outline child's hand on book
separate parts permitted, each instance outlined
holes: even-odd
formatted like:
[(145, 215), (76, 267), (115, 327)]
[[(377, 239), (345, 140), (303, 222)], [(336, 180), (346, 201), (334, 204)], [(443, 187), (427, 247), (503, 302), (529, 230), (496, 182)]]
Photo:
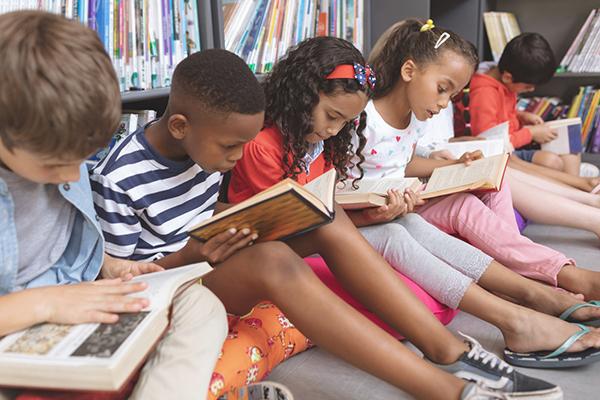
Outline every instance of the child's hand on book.
[(461, 164), (462, 163), (466, 165), (470, 165), (471, 162), (480, 159), (484, 157), (482, 152), (480, 150), (476, 150), (476, 151), (464, 153), (456, 162), (457, 164)]
[(549, 142), (557, 138), (557, 133), (547, 126), (542, 124), (543, 125), (537, 125), (527, 126), (532, 136), (532, 140), (537, 143), (542, 144)]
[(125, 280), (129, 280), (135, 276), (148, 273), (161, 271), (164, 269), (158, 265), (151, 263), (145, 263), (115, 258), (105, 254), (104, 262), (102, 266), (101, 273), (102, 278), (108, 279), (121, 278)]
[(362, 211), (364, 215), (370, 224), (373, 224), (389, 222), (397, 218), (406, 214), (408, 209), (408, 205), (404, 199), (403, 195), (398, 189), (392, 189), (387, 191), (388, 204), (379, 207), (366, 209)]
[(41, 294), (41, 300), (37, 307), (40, 313), (40, 322), (46, 322), (62, 324), (97, 323), (114, 323), (118, 321), (118, 313), (126, 313), (139, 312), (150, 304), (147, 299), (127, 296), (129, 294), (145, 290), (147, 286), (145, 282), (127, 283), (119, 278), (94, 281), (71, 285), (50, 286), (37, 289)]
[(206, 261), (212, 264), (216, 264), (224, 261), (237, 251), (243, 248), (253, 244), (258, 237), (257, 233), (252, 233), (250, 229), (246, 228), (239, 230), (231, 228), (228, 230), (215, 236), (203, 243), (192, 238), (187, 243), (183, 250), (185, 256), (189, 263)]

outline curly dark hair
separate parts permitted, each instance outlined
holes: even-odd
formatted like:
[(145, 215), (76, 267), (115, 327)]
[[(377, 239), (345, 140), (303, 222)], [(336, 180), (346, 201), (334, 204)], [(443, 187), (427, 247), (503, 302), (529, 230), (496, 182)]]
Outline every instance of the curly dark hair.
[(176, 96), (180, 94), (187, 96), (201, 103), (208, 110), (228, 114), (233, 112), (250, 115), (264, 111), (265, 104), (264, 93), (257, 79), (244, 61), (234, 53), (221, 49), (208, 49), (190, 55), (179, 63), (173, 74), (171, 89), (171, 95)]
[[(283, 177), (296, 178), (306, 167), (303, 159), (309, 147), (304, 137), (313, 131), (312, 112), (319, 102), (319, 93), (330, 94), (336, 92), (355, 93), (361, 91), (371, 96), (369, 85), (361, 86), (356, 79), (325, 79), (338, 65), (358, 63), (365, 66), (365, 61), (361, 53), (350, 43), (342, 39), (331, 37), (316, 37), (303, 41), (276, 64), (264, 83), (266, 97), (265, 126), (276, 126), (283, 136), (284, 150), (283, 162), (285, 170)], [(355, 154), (360, 160), (356, 165), (363, 177), (361, 163), (365, 160), (361, 153), (366, 143), (366, 139), (362, 133), (366, 125), (366, 114), (362, 112), (358, 121), (346, 124), (337, 135), (324, 141), (324, 154), (326, 162), (335, 167), (342, 182), (348, 178), (348, 170), (356, 166), (350, 161)], [(351, 140), (354, 133), (358, 136), (359, 146), (355, 153), (352, 148)]]

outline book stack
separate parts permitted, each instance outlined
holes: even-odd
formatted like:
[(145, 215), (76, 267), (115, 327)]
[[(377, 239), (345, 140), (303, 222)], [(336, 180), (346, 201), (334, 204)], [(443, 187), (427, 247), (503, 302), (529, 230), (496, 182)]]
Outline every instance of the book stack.
[(336, 36), (350, 41), (360, 50), (363, 46), (363, 18), (364, 0), (224, 0), (223, 5), (225, 32), (225, 48), (245, 59), (250, 68), (256, 73), (266, 73), (270, 71), (274, 63), (285, 54), (288, 48), (297, 44), (305, 39), (316, 36)]
[(576, 73), (593, 72), (600, 72), (600, 9), (592, 9), (586, 20), (560, 63), (559, 72), (572, 72)]
[(531, 112), (541, 117), (545, 121), (551, 121), (557, 119), (566, 117), (569, 107), (568, 105), (564, 104), (560, 98), (554, 97), (532, 97), (530, 98), (520, 98), (517, 104), (517, 109), (520, 111), (524, 111)]
[(514, 14), (507, 12), (483, 12), (483, 18), (485, 27), (494, 61), (498, 62), (505, 46), (510, 40), (521, 33), (518, 23)]
[(578, 94), (573, 98), (567, 118), (580, 118), (582, 122), (582, 126), (581, 131), (584, 148), (588, 151), (596, 153), (600, 153), (600, 89), (590, 86), (583, 86), (579, 88)]
[(24, 9), (36, 9), (56, 13), (79, 21), (97, 32), (113, 62), (120, 84), (121, 91), (153, 88), (169, 86), (172, 73), (176, 65), (189, 54), (200, 50), (200, 41), (197, 0), (1, 0), (0, 5), (0, 13)]

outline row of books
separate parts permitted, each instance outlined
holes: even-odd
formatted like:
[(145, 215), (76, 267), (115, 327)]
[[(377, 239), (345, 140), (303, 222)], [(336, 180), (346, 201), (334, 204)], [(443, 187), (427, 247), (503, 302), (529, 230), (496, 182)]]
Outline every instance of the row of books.
[(498, 62), (505, 46), (510, 40), (521, 33), (518, 23), (514, 14), (507, 12), (484, 12), (483, 17), (484, 23), (492, 54), (494, 61)]
[(550, 121), (566, 117), (570, 108), (569, 105), (564, 104), (560, 98), (556, 97), (537, 97), (524, 98), (520, 98), (517, 105), (518, 110), (530, 112), (540, 116), (545, 121)]
[(333, 36), (340, 37), (352, 42), (359, 49), (363, 48), (363, 21), (364, 0), (225, 0), (223, 6), (225, 29), (225, 48), (237, 54), (245, 60), (255, 73), (268, 73), (276, 61), (285, 54), (288, 48), (307, 38), (317, 36)]
[(559, 71), (566, 72), (574, 72), (578, 73), (585, 72), (600, 72), (600, 8), (598, 9), (592, 9), (586, 20), (560, 63)]
[(1, 0), (0, 5), (0, 12), (7, 12), (25, 9), (34, 9), (52, 12), (77, 20), (95, 30), (98, 34), (112, 60), (119, 79), (121, 90), (146, 89), (169, 86), (173, 69), (184, 58), (200, 49), (199, 18), (197, 0)]
[(596, 153), (600, 153), (600, 89), (590, 85), (580, 87), (578, 92), (572, 101), (568, 117), (580, 117), (582, 121), (582, 140), (587, 151)]

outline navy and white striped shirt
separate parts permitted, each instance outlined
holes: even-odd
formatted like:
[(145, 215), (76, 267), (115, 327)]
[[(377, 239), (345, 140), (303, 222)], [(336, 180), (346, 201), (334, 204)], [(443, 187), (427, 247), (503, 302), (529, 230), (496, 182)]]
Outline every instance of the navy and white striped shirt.
[(94, 201), (106, 241), (106, 252), (113, 256), (138, 260), (154, 260), (181, 249), (188, 240), (187, 230), (201, 221), (212, 216), (217, 201), (222, 175), (218, 172), (209, 174), (191, 160), (175, 161), (167, 159), (156, 152), (147, 141), (144, 132), (145, 128), (141, 128), (114, 147), (105, 158), (92, 170), (91, 179)]

